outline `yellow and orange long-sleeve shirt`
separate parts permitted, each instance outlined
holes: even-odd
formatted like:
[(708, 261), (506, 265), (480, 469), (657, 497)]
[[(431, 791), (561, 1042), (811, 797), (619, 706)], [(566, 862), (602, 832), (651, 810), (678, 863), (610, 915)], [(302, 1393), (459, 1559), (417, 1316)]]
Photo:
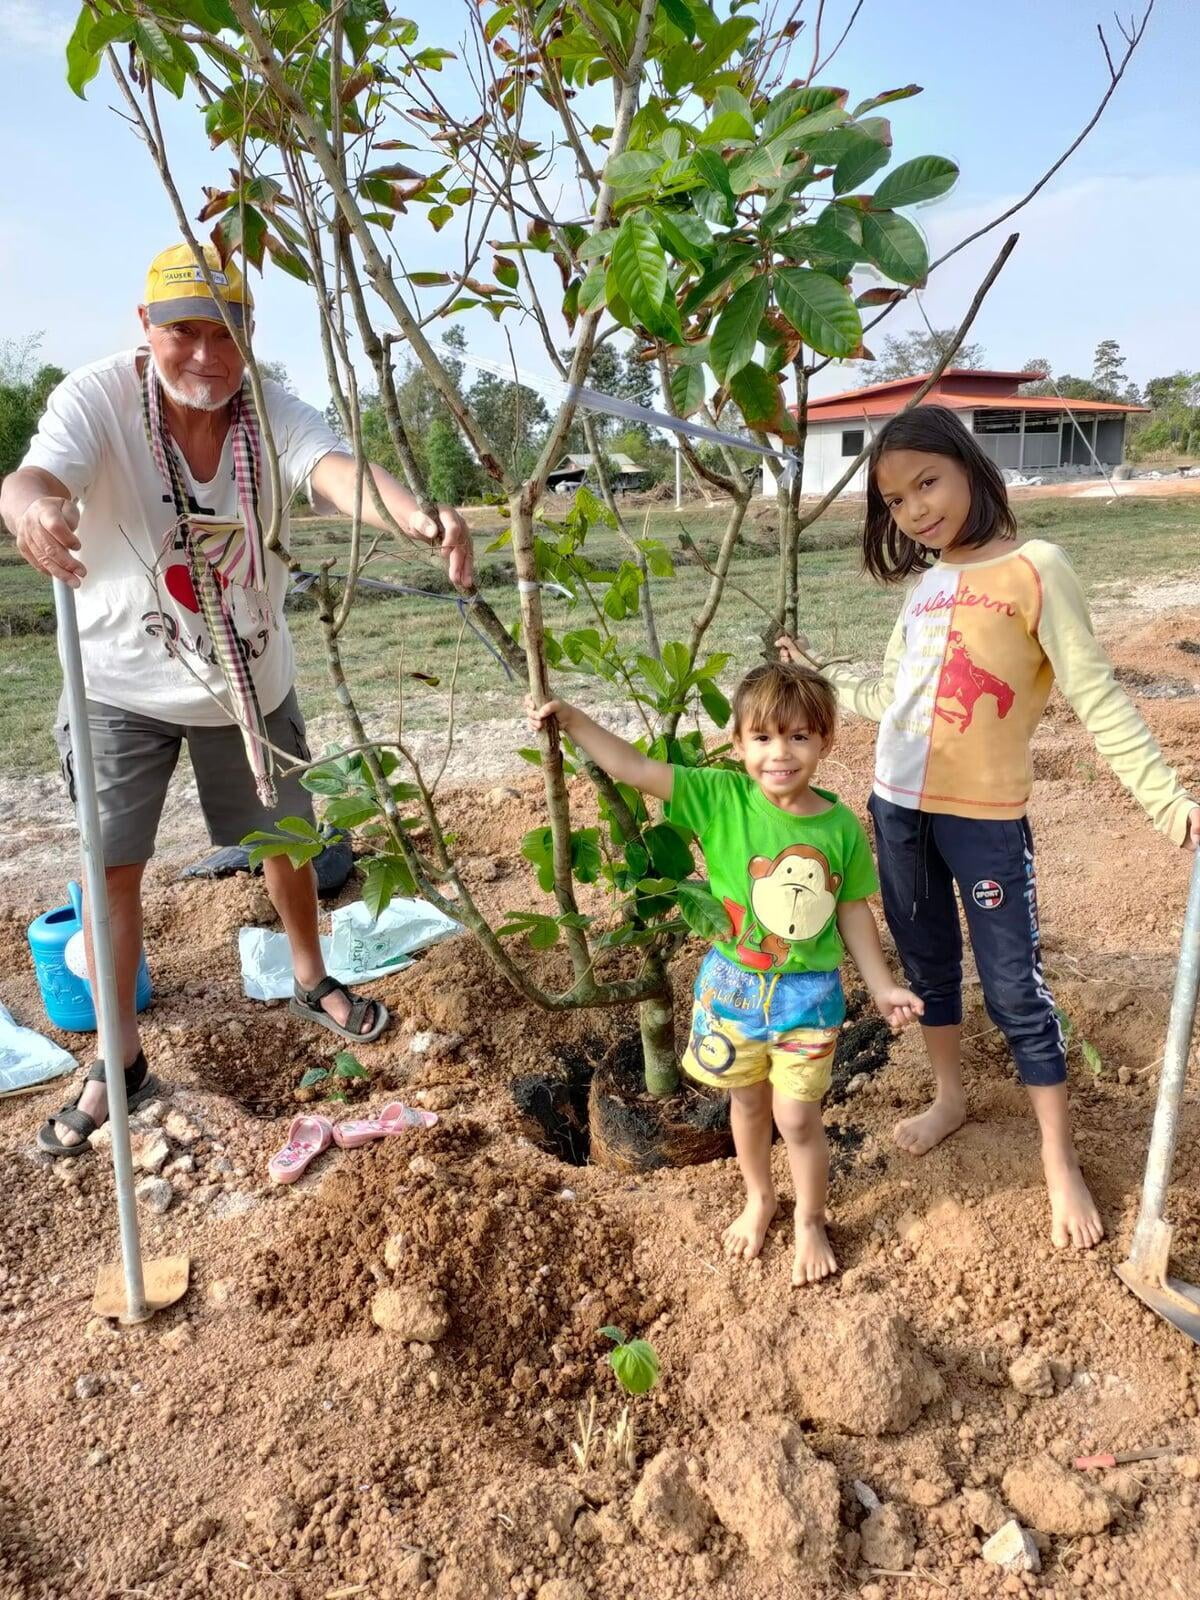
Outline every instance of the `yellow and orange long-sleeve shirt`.
[(1188, 812), (1197, 803), (1184, 791), (1141, 716), (1115, 680), (1112, 666), (1095, 638), (1081, 585), (1065, 553), (1052, 543), (1032, 539), (1000, 557), (963, 566), (936, 563), (912, 585), (888, 645), (881, 671), (865, 674), (857, 667), (826, 668), (843, 707), (880, 722), (875, 775), (875, 793), (891, 802), (921, 811), (1006, 820), (1024, 815), (1032, 785), (1031, 740), (1055, 680), (1115, 773), (1148, 813), (1156, 828), (1178, 844), (1186, 838)]

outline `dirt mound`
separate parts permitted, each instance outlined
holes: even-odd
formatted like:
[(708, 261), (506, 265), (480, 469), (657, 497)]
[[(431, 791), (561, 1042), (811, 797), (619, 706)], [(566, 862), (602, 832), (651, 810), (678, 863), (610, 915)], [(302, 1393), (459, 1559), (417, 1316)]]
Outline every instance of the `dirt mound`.
[(556, 1171), (514, 1170), (488, 1160), (485, 1133), (473, 1122), (446, 1123), (404, 1141), (370, 1148), (358, 1164), (335, 1172), (320, 1186), (314, 1215), (307, 1214), (286, 1257), (273, 1250), (261, 1252), (251, 1265), (247, 1287), (260, 1310), (284, 1316), (303, 1340), (318, 1332), (339, 1337), (370, 1336), (370, 1304), (382, 1286), (394, 1282), (447, 1307), (449, 1318), (443, 1346), (452, 1359), (457, 1397), (486, 1409), (505, 1392), (510, 1415), (543, 1399), (577, 1395), (606, 1343), (596, 1336), (601, 1325), (636, 1321), (644, 1296), (632, 1269), (630, 1231), (607, 1209), (581, 1208)]

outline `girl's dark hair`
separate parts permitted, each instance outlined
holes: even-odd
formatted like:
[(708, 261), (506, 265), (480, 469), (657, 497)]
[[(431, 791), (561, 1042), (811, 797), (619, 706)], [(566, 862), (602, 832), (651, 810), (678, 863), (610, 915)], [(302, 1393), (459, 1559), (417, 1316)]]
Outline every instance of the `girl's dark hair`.
[(919, 405), (888, 420), (875, 437), (867, 462), (866, 511), (863, 532), (863, 557), (865, 569), (880, 582), (894, 583), (931, 565), (936, 557), (899, 531), (877, 485), (876, 475), (881, 457), (891, 450), (908, 450), (951, 457), (967, 471), (971, 486), (971, 510), (951, 549), (979, 547), (998, 535), (1016, 536), (1016, 524), (998, 468), (953, 411), (940, 405)]

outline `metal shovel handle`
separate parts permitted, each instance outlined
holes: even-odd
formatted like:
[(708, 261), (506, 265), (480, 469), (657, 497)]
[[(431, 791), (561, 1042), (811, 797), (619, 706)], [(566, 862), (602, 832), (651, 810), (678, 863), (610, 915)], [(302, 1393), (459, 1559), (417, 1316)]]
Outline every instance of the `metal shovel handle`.
[(1193, 862), (1181, 947), (1170, 1012), (1165, 1049), (1139, 1211), (1130, 1251), (1130, 1261), (1149, 1263), (1161, 1227), (1177, 1138), (1179, 1117), (1200, 990), (1200, 852), (1196, 853)]
[(73, 588), (58, 578), (53, 580), (60, 657), (64, 674), (76, 796), (76, 808), (91, 938), (93, 996), (97, 1015), (100, 1055), (104, 1062), (126, 1297), (125, 1322), (143, 1321), (150, 1314), (146, 1303), (134, 1189), (121, 1032), (99, 814), (82, 663)]

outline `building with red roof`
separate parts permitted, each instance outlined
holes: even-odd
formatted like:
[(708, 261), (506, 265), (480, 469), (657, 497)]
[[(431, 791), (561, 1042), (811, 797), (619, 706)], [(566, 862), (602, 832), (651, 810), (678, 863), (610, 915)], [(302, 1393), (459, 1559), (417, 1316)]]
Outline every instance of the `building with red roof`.
[[(1137, 405), (1020, 394), (1021, 386), (1039, 380), (1041, 373), (950, 368), (939, 377), (921, 403), (943, 405), (958, 412), (998, 467), (1027, 475), (1056, 476), (1109, 470), (1123, 462), (1127, 416), (1146, 409)], [(927, 373), (809, 400), (803, 483), (804, 493), (826, 494), (882, 424), (902, 409), (928, 377)], [(866, 485), (862, 467), (847, 486), (847, 493), (863, 493)]]

